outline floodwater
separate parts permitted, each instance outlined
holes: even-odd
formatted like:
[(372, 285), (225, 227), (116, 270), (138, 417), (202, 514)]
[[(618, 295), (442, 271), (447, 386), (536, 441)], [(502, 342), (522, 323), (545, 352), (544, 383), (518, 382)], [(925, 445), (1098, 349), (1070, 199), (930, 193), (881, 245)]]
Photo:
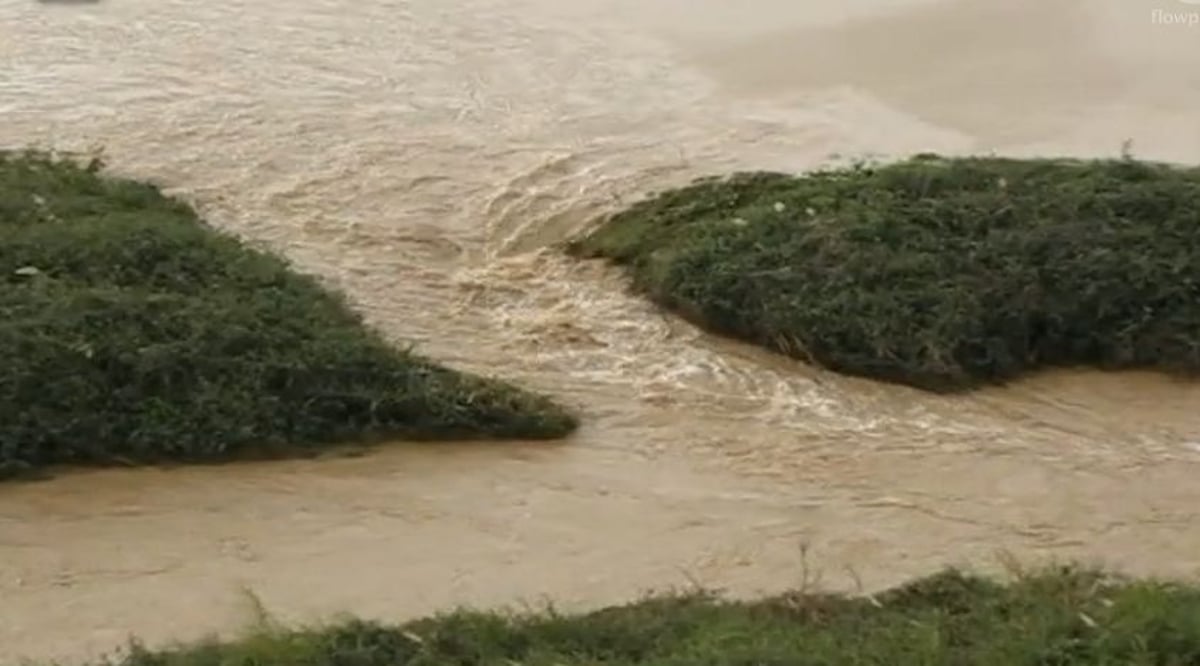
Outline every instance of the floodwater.
[(581, 409), (587, 425), (566, 443), (396, 445), (364, 457), (201, 468), (75, 472), (49, 482), (0, 486), (0, 663), (23, 656), (74, 659), (115, 647), (133, 633), (153, 643), (235, 630), (250, 618), (249, 590), (283, 621), (315, 621), (342, 612), (400, 619), (458, 605), (556, 604), (577, 609), (626, 600), (648, 589), (697, 584), (749, 595), (793, 586), (817, 570), (830, 590), (876, 589), (954, 563), (995, 569), (1005, 553), (1024, 561), (1080, 559), (1140, 574), (1200, 576), (1200, 388), (1149, 374), (1050, 373), (968, 396), (942, 397), (835, 376), (703, 334), (626, 294), (618, 271), (562, 258), (553, 247), (595, 218), (648, 191), (736, 168), (801, 170), (843, 159), (918, 152), (1117, 156), (1126, 140), (1139, 157), (1196, 162), (1200, 156), (1200, 28), (1188, 20), (1200, 7), (1177, 0), (754, 0), (368, 0), (353, 3), (328, 0), (115, 0), (65, 6), (26, 0), (0, 0), (0, 146), (35, 144), (76, 151), (102, 145), (116, 172), (157, 180), (196, 204), (215, 223), (280, 252), (339, 287), (387, 334), (455, 367), (509, 378)]

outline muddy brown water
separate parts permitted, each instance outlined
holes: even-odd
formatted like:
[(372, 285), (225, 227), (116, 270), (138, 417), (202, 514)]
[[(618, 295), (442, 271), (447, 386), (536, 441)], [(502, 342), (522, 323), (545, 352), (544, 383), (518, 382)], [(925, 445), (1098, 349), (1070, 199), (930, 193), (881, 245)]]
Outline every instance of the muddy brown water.
[(1198, 7), (1174, 0), (727, 2), (723, 0), (293, 0), (116, 0), (68, 6), (0, 0), (0, 144), (83, 150), (100, 144), (119, 173), (157, 180), (198, 205), (213, 222), (278, 251), (348, 292), (377, 327), (458, 368), (505, 376), (580, 408), (587, 425), (569, 442), (388, 447), (366, 457), (203, 468), (72, 473), (47, 483), (0, 486), (0, 664), (23, 656), (75, 659), (114, 647), (133, 633), (155, 643), (235, 630), (250, 618), (247, 589), (284, 621), (315, 621), (342, 612), (397, 619), (455, 606), (554, 602), (575, 609), (626, 600), (647, 589), (698, 584), (750, 595), (797, 585), (807, 562), (830, 589), (876, 589), (953, 563), (993, 568), (1005, 552), (1027, 561), (1081, 559), (1140, 574), (1200, 576), (1200, 388), (1149, 374), (1049, 373), (1004, 388), (951, 398), (828, 375), (731, 342), (711, 338), (623, 293), (621, 275), (598, 264), (572, 264), (551, 248), (596, 217), (647, 191), (734, 168), (804, 169), (842, 159), (916, 152), (1115, 155), (1127, 139), (1138, 157), (1200, 162), (1200, 27), (1186, 24)]

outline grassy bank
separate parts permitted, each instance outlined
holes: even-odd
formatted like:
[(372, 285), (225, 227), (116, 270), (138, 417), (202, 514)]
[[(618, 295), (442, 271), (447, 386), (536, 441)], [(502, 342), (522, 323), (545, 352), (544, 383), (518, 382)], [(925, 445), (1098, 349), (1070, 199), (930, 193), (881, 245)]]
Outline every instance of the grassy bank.
[(327, 628), (299, 631), (265, 629), (238, 641), (197, 644), (160, 652), (137, 649), (129, 656), (109, 663), (124, 666), (459, 666), (471, 665), (578, 666), (754, 666), (853, 665), (1040, 666), (1085, 664), (1181, 666), (1200, 663), (1200, 589), (1166, 584), (1118, 581), (1085, 571), (1064, 569), (1027, 577), (1006, 585), (949, 571), (867, 599), (797, 594), (750, 603), (735, 603), (708, 596), (660, 598), (583, 615), (534, 614), (518, 616), (463, 612), (394, 627), (353, 621)]
[(1151, 368), (1193, 375), (1200, 367), (1200, 169), (1179, 169), (1127, 159), (1087, 162), (920, 156), (900, 163), (825, 171), (802, 176), (758, 173), (706, 180), (647, 199), (614, 216), (569, 248), (578, 257), (604, 257), (628, 267), (637, 290), (713, 331), (744, 339), (840, 372), (947, 391), (1004, 381), (1041, 366), (1085, 365), (1108, 369)]
[(417, 355), (391, 348), (335, 295), (310, 278), (291, 271), (282, 259), (247, 247), (205, 225), (188, 205), (162, 195), (155, 186), (103, 176), (97, 163), (84, 166), (38, 154), (0, 153), (0, 354), (5, 366), (0, 376), (0, 473), (51, 465), (217, 460), (254, 451), (278, 453), (373, 438), (558, 437), (574, 429), (575, 418), (547, 399), (500, 382), (451, 371)]

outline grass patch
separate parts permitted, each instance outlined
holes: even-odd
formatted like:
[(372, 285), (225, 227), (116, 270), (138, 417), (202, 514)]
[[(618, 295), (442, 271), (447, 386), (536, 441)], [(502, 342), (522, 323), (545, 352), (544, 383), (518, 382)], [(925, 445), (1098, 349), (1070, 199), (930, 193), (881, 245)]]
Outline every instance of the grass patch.
[(946, 158), (924, 154), (898, 163), (830, 170), (799, 176), (771, 173), (741, 173), (725, 179), (708, 179), (646, 199), (606, 220), (594, 233), (570, 243), (568, 251), (579, 257), (604, 257), (629, 268), (636, 289), (710, 330), (756, 343), (835, 371), (945, 392), (1002, 382), (1039, 367), (1080, 365), (1109, 369), (1146, 368), (1193, 376), (1200, 368), (1200, 168), (1178, 168), (1130, 159), (1091, 161)]
[(321, 629), (289, 630), (264, 626), (242, 639), (225, 643), (213, 641), (154, 652), (135, 645), (128, 655), (106, 662), (106, 666), (543, 666), (754, 666), (853, 665), (1040, 666), (1086, 664), (1181, 666), (1200, 663), (1200, 589), (1180, 585), (1116, 580), (1091, 571), (1063, 567), (1002, 584), (950, 570), (867, 599), (797, 593), (750, 603), (731, 602), (709, 595), (661, 597), (581, 615), (460, 612), (402, 625), (385, 625), (352, 620)]
[(392, 349), (338, 295), (322, 288), (314, 278), (294, 273), (282, 259), (244, 246), (236, 239), (206, 226), (188, 205), (163, 195), (155, 186), (103, 176), (96, 161), (86, 166), (42, 154), (0, 152), (0, 356), (6, 363), (0, 378), (0, 474), (56, 464), (91, 464), (221, 460), (252, 452), (298, 452), (328, 444), (384, 438), (546, 438), (564, 436), (577, 425), (574, 417), (549, 400), (502, 382), (451, 371), (408, 351)]

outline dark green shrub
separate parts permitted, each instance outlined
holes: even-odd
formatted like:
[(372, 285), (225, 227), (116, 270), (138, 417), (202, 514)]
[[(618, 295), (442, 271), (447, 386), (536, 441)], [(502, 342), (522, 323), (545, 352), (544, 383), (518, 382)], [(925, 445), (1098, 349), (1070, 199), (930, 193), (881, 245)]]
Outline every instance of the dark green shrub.
[(571, 244), (570, 252), (583, 257), (604, 257), (629, 267), (636, 288), (713, 331), (741, 338), (835, 370), (938, 390), (954, 390), (1005, 380), (1042, 366), (1088, 365), (1107, 369), (1152, 368), (1193, 375), (1200, 367), (1200, 169), (1183, 169), (1131, 160), (1091, 161), (942, 158), (928, 155), (889, 165), (831, 170), (800, 176), (756, 172), (703, 181), (647, 199), (608, 219), (596, 232)]

